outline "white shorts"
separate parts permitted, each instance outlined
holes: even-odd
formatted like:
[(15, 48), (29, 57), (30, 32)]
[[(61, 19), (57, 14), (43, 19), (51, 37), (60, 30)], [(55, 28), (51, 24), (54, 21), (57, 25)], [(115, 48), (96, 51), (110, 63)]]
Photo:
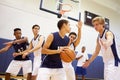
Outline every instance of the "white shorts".
[(104, 80), (119, 80), (120, 72), (120, 63), (118, 67), (117, 67), (113, 64), (105, 64), (104, 73)]
[(45, 68), (40, 68), (38, 73), (37, 80), (66, 80), (65, 70), (62, 68), (57, 69)]
[(31, 60), (21, 61), (16, 60), (12, 60), (8, 67), (6, 71), (7, 73), (11, 73), (11, 75), (16, 76), (19, 72), (22, 67), (23, 73), (23, 75), (26, 76), (28, 74), (26, 73), (31, 73), (32, 71), (32, 61)]
[(34, 56), (33, 68), (32, 75), (37, 75), (38, 73), (39, 67), (40, 69), (41, 61), (41, 57), (37, 56), (35, 58)]
[(65, 70), (66, 74), (66, 79), (69, 80), (75, 80), (75, 72), (71, 62), (69, 63), (63, 62), (63, 66)]

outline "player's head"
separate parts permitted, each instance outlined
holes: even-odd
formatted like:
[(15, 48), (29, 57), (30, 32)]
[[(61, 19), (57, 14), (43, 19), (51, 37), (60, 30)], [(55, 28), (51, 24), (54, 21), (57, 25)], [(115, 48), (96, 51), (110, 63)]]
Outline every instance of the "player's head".
[(32, 27), (33, 34), (37, 34), (36, 35), (39, 33), (40, 27), (40, 26), (36, 24), (32, 26)]
[(72, 43), (73, 42), (76, 40), (77, 36), (78, 35), (74, 32), (70, 32), (69, 35), (69, 37)]
[(60, 20), (59, 20), (57, 24), (58, 29), (61, 30), (65, 30), (68, 34), (70, 31), (71, 30), (70, 25), (68, 21), (64, 19)]
[(92, 23), (96, 31), (98, 31), (104, 28), (105, 24), (104, 18), (102, 17), (95, 17), (94, 19), (93, 17)]
[(84, 46), (82, 46), (82, 53), (84, 53), (86, 49), (86, 47)]
[(22, 32), (21, 34), (21, 29), (19, 28), (15, 28), (14, 31), (14, 35), (16, 38), (17, 39), (21, 38)]

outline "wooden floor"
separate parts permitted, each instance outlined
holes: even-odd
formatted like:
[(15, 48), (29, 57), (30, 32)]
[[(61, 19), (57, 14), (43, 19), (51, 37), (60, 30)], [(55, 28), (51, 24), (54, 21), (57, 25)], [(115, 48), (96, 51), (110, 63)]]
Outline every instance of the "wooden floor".
[[(22, 76), (11, 76), (11, 80), (26, 80), (26, 78)], [(4, 80), (5, 80), (5, 76), (4, 75), (0, 75), (0, 79), (1, 78), (0, 80)]]
[[(26, 80), (26, 78), (23, 78), (25, 77), (18, 75), (20, 76), (13, 77), (15, 76), (11, 76), (11, 80)], [(4, 75), (0, 75), (0, 79), (1, 78), (0, 80), (4, 80), (5, 80), (5, 76)], [(84, 79), (87, 80), (105, 80), (103, 79)], [(81, 80), (83, 79), (79, 79), (77, 80)]]

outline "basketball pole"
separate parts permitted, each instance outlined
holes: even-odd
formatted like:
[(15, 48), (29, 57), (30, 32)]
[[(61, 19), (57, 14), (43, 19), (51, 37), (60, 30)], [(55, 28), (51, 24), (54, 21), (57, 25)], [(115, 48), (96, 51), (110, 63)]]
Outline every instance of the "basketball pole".
[(81, 19), (81, 0), (79, 0), (79, 22)]

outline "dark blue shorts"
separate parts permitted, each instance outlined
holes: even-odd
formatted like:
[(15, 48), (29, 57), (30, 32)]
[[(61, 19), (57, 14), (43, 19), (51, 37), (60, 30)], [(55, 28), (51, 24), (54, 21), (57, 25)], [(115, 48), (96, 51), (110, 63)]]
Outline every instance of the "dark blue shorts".
[(86, 75), (87, 74), (86, 69), (86, 68), (81, 67), (77, 67), (75, 73), (78, 75)]

